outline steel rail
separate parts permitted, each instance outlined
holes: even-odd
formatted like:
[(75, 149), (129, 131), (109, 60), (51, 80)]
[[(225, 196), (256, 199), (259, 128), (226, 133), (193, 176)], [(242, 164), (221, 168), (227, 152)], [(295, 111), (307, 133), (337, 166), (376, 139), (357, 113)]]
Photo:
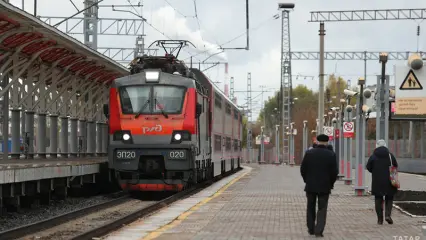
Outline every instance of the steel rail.
[(35, 233), (67, 222), (79, 217), (117, 205), (129, 200), (128, 195), (121, 191), (120, 192), (111, 194), (108, 196), (117, 196), (118, 198), (105, 202), (80, 209), (57, 216), (53, 217), (33, 223), (23, 226), (0, 232), (0, 239), (15, 239), (23, 237), (27, 235)]
[(218, 181), (223, 178), (233, 174), (242, 168), (236, 170), (228, 172), (211, 180), (200, 183), (188, 189), (181, 192), (175, 194), (169, 197), (158, 202), (152, 204), (138, 211), (129, 214), (115, 221), (106, 224), (97, 228), (92, 229), (71, 239), (73, 240), (91, 240), (91, 239), (104, 236), (116, 230), (121, 228), (126, 225), (148, 215), (165, 207), (177, 201), (185, 198), (195, 194), (200, 191), (204, 188)]

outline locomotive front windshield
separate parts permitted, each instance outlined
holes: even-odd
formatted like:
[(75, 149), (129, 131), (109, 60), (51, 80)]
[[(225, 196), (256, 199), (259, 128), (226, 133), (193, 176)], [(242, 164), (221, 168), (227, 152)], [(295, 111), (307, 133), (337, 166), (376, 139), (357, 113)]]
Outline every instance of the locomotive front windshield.
[(184, 87), (165, 85), (161, 85), (149, 86), (145, 85), (143, 86), (129, 86), (120, 88), (120, 97), (122, 110), (123, 114), (181, 114), (186, 89)]

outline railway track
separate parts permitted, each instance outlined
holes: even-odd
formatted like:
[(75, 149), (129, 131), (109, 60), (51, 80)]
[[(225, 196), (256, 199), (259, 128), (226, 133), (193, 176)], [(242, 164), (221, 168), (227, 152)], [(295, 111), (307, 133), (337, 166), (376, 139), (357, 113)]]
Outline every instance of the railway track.
[(234, 173), (240, 169), (218, 177), (212, 180), (198, 184), (186, 190), (160, 200), (144, 200), (132, 198), (127, 195), (101, 204), (92, 206), (42, 221), (3, 232), (0, 233), (0, 239), (20, 239), (31, 240), (35, 239), (44, 240), (62, 239), (85, 240), (89, 240), (96, 237), (102, 237), (120, 228), (125, 225), (135, 221), (140, 218), (145, 217), (167, 206), (176, 201), (194, 194), (200, 191), (204, 188), (221, 179)]
[(58, 225), (88, 214), (105, 209), (124, 202), (128, 200), (129, 195), (121, 191), (107, 195), (113, 199), (109, 200), (109, 201), (94, 205), (84, 208), (73, 211), (60, 215), (30, 224), (22, 226), (1, 232), (0, 233), (0, 239), (16, 239), (24, 236), (28, 234), (34, 233), (51, 227), (53, 223), (54, 224)]

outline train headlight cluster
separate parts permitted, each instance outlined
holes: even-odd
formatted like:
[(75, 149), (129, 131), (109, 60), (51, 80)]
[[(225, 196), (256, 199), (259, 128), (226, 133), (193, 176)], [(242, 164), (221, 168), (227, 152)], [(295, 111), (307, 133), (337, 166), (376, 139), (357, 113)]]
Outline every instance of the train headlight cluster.
[(132, 143), (133, 141), (132, 142), (131, 132), (128, 130), (120, 130), (115, 132), (114, 131), (113, 140), (116, 141), (122, 141), (126, 143)]
[(123, 135), (123, 140), (127, 141), (128, 140), (130, 139), (130, 135), (126, 133), (124, 134)]
[(181, 143), (183, 141), (191, 141), (191, 135), (189, 131), (184, 130), (176, 131), (177, 130), (173, 131), (172, 136), (171, 143)]
[(176, 133), (174, 136), (174, 140), (179, 141), (180, 141), (182, 136), (181, 135), (180, 133)]
[(159, 81), (159, 77), (160, 73), (159, 71), (145, 71), (145, 74), (146, 82), (157, 82)]

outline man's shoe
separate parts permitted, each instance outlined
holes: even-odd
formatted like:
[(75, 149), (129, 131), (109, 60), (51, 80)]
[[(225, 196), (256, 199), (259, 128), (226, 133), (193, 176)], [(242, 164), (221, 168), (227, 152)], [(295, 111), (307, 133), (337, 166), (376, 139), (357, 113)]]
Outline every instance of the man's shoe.
[(383, 225), (383, 219), (378, 219), (378, 223), (377, 221), (378, 225)]
[(314, 231), (308, 230), (308, 232), (310, 235), (314, 235)]
[(315, 236), (318, 237), (324, 237), (322, 233), (316, 233)]
[(386, 217), (385, 219), (387, 223), (388, 221), (388, 224), (393, 224), (393, 219), (392, 221), (391, 217)]

